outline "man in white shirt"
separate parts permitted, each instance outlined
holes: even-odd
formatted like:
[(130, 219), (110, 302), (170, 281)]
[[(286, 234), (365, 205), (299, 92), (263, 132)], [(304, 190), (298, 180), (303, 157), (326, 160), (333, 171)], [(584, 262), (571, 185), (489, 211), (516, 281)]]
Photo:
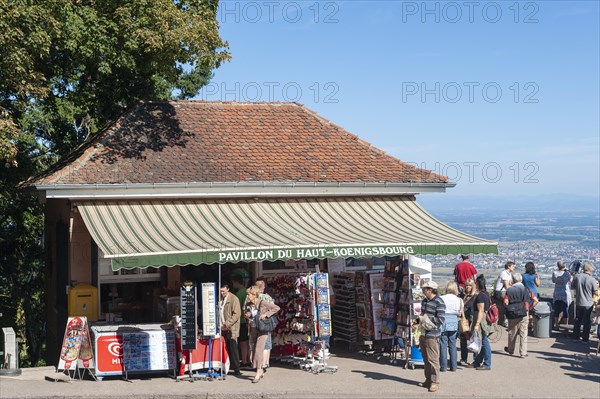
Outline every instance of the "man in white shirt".
[(494, 302), (497, 306), (499, 311), (499, 317), (498, 324), (508, 328), (508, 323), (505, 317), (505, 312), (504, 299), (507, 289), (511, 286), (512, 282), (512, 274), (515, 269), (515, 263), (511, 261), (507, 261), (505, 265), (505, 269), (501, 272), (497, 279), (494, 291)]

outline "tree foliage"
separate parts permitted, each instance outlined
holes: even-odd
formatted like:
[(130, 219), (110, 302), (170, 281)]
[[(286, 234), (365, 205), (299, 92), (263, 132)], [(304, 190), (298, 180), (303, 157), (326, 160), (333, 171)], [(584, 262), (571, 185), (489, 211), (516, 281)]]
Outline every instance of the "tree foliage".
[[(43, 227), (41, 208), (34, 198), (18, 189), (18, 184), (52, 164), (60, 157), (70, 152), (141, 99), (191, 98), (212, 78), (212, 71), (230, 58), (227, 43), (220, 38), (216, 16), (219, 1), (211, 0), (0, 0), (0, 146), (0, 309), (3, 325), (12, 325), (19, 319), (19, 337), (24, 338), (43, 329), (43, 265), (40, 246)], [(39, 350), (35, 343), (29, 342), (31, 360), (35, 363)]]

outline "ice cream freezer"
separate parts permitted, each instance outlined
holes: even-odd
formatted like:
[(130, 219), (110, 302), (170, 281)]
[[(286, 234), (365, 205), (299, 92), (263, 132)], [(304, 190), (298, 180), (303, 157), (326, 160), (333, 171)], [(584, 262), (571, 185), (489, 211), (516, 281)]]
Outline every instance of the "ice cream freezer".
[(95, 375), (101, 380), (105, 376), (127, 376), (128, 374), (171, 373), (175, 376), (177, 367), (176, 332), (172, 325), (166, 324), (137, 324), (133, 325), (94, 325), (90, 327), (96, 363)]

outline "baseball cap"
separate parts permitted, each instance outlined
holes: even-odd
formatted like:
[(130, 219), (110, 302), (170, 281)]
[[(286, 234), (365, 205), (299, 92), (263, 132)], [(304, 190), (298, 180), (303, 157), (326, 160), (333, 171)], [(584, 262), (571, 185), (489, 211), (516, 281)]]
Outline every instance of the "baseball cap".
[(436, 290), (438, 289), (438, 284), (436, 282), (432, 281), (426, 281), (422, 286), (422, 288), (430, 288)]

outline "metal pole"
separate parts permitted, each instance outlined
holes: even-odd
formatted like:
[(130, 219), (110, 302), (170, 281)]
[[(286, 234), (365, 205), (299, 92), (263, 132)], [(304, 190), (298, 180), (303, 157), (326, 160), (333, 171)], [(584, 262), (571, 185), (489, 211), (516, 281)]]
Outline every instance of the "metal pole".
[(220, 377), (223, 378), (223, 344), (226, 343), (224, 338), (222, 334), (222, 326), (220, 320), (221, 320), (220, 313), (222, 310), (222, 300), (220, 293), (221, 284), (222, 276), (222, 266), (223, 265), (219, 264), (218, 271), (218, 288), (217, 286), (218, 294), (218, 314), (219, 338), (219, 342), (220, 364), (221, 362), (220, 369)]

